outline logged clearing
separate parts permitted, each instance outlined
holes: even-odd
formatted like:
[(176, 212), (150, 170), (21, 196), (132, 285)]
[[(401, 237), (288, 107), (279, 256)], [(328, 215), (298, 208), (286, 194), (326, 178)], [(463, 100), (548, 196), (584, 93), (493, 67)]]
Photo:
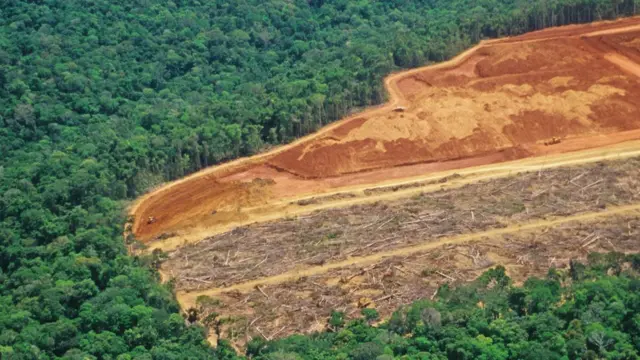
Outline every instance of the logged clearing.
[(182, 308), (197, 308), (202, 317), (214, 311), (225, 319), (224, 336), (242, 347), (250, 337), (262, 336), (272, 338), (323, 330), (332, 310), (344, 311), (350, 318), (358, 317), (361, 307), (375, 307), (384, 318), (399, 306), (423, 298), (432, 298), (441, 284), (455, 284), (473, 279), (489, 267), (498, 264), (505, 266), (510, 276), (519, 281), (533, 275), (543, 275), (551, 265), (562, 269), (573, 259), (584, 259), (590, 251), (615, 251), (627, 253), (640, 251), (640, 157), (585, 165), (529, 172), (397, 200), (317, 211), (307, 215), (241, 227), (170, 252), (161, 269), (165, 278), (173, 279)]
[(254, 337), (278, 338), (294, 334), (306, 334), (327, 329), (327, 322), (332, 310), (344, 311), (349, 319), (360, 317), (361, 308), (375, 308), (384, 320), (400, 307), (420, 299), (434, 299), (440, 286), (446, 284), (454, 285), (473, 280), (489, 268), (497, 264), (503, 264), (515, 282), (521, 282), (531, 276), (544, 276), (550, 267), (567, 268), (571, 259), (584, 261), (590, 251), (608, 252), (613, 251), (632, 253), (640, 251), (640, 212), (630, 215), (617, 215), (597, 221), (575, 221), (532, 232), (522, 232), (491, 236), (459, 243), (453, 243), (413, 253), (386, 257), (371, 264), (345, 266), (279, 283), (259, 285), (245, 291), (232, 291), (200, 297), (197, 306), (203, 316), (212, 312), (221, 313), (229, 320), (223, 331), (223, 336), (241, 347)]
[(214, 167), (166, 185), (140, 198), (131, 209), (133, 234), (151, 249), (167, 251), (160, 270), (164, 279), (175, 283), (178, 300), (185, 311), (193, 307), (201, 320), (214, 312), (224, 324), (213, 325), (240, 348), (253, 337), (273, 338), (325, 329), (330, 310), (344, 311), (350, 318), (358, 316), (361, 308), (374, 307), (385, 317), (399, 306), (423, 298), (433, 298), (441, 284), (469, 281), (494, 264), (502, 264), (516, 281), (545, 273), (550, 266), (566, 267), (570, 259), (582, 259), (591, 251), (640, 252), (640, 17), (617, 21), (550, 29), (512, 38), (486, 41), (447, 62), (394, 74), (384, 79), (391, 101), (323, 128), (316, 133), (263, 154)]
[(611, 22), (556, 28), (505, 39), (487, 41), (447, 62), (391, 75), (384, 81), (390, 96), (390, 103), (363, 112), (323, 128), (319, 132), (267, 153), (212, 168), (163, 187), (141, 198), (130, 211), (135, 219), (132, 229), (137, 238), (147, 243), (162, 239), (184, 240), (212, 231), (284, 214), (276, 204), (350, 187), (369, 185), (433, 173), (584, 150), (640, 139), (640, 17)]
[(171, 253), (169, 259), (164, 265), (165, 273), (177, 280), (176, 289), (190, 291), (210, 287), (226, 287), (236, 284), (329, 263), (341, 262), (355, 256), (362, 257), (403, 247), (432, 242), (472, 232), (481, 232), (544, 220), (606, 210), (608, 208), (640, 203), (640, 158), (595, 164), (574, 168), (561, 168), (539, 172), (533, 172), (486, 182), (480, 182), (453, 189), (415, 195), (409, 198), (317, 211), (307, 215), (240, 227), (229, 232), (206, 238), (198, 243), (187, 245)]

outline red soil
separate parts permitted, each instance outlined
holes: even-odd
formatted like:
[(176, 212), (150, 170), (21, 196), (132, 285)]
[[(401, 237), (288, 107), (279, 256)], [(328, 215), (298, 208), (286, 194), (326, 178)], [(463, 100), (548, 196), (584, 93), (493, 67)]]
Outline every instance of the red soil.
[[(132, 211), (136, 217), (134, 232), (138, 238), (147, 241), (160, 234), (191, 226), (210, 226), (241, 217), (240, 209), (306, 193), (320, 192), (335, 187), (367, 183), (422, 174), (428, 172), (504, 161), (553, 152), (573, 151), (638, 138), (640, 125), (640, 73), (635, 72), (640, 66), (640, 17), (613, 22), (557, 28), (485, 43), (451, 62), (392, 75), (385, 82), (392, 98), (389, 104), (369, 110), (330, 126), (310, 137), (267, 154), (244, 160), (168, 186), (142, 199)], [(544, 142), (554, 137), (563, 139), (562, 143), (544, 147)], [(145, 220), (151, 215), (158, 221), (148, 226)], [(407, 108), (402, 112), (394, 112), (393, 108), (400, 104)], [(273, 179), (274, 185), (253, 179)], [(632, 32), (621, 32), (629, 26)]]
[[(398, 81), (396, 85), (410, 104), (404, 113), (376, 114), (370, 117), (365, 114), (322, 137), (312, 142), (300, 144), (289, 151), (282, 152), (269, 161), (270, 165), (305, 178), (320, 178), (387, 167), (424, 162), (452, 160), (558, 137), (577, 136), (588, 133), (607, 133), (640, 128), (640, 85), (635, 77), (627, 76), (618, 65), (606, 59), (600, 48), (609, 49), (605, 42), (608, 36), (594, 38), (553, 38), (537, 42), (511, 43), (499, 43), (486, 46), (457, 67), (445, 70), (427, 70)], [(628, 34), (610, 36), (630, 41)]]

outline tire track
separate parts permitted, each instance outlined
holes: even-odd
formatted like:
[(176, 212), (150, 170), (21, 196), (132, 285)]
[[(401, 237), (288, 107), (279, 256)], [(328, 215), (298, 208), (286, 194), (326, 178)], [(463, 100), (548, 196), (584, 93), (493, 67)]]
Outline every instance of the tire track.
[(604, 58), (608, 61), (616, 65), (624, 71), (632, 74), (636, 76), (640, 77), (640, 64), (635, 63), (634, 61), (623, 55), (615, 53), (609, 53), (604, 55)]

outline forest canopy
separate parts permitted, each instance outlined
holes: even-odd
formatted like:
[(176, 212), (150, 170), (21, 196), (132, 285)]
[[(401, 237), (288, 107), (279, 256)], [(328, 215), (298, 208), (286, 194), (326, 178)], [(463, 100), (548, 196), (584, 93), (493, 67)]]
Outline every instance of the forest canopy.
[[(376, 1), (186, 0), (2, 0), (0, 8), (0, 355), (1, 359), (197, 359), (234, 357), (234, 352), (223, 343), (216, 351), (207, 345), (203, 328), (186, 326), (168, 286), (159, 284), (149, 258), (128, 256), (122, 234), (126, 202), (155, 185), (220, 162), (250, 154), (304, 135), (361, 107), (385, 101), (382, 78), (391, 71), (447, 59), (485, 37), (513, 35), (550, 26), (613, 18), (636, 13), (635, 0), (424, 0)], [(274, 347), (289, 352), (285, 345), (270, 345), (254, 348), (260, 355)], [(603, 336), (603, 350), (595, 354), (612, 351)], [(477, 346), (488, 346), (485, 334), (478, 342)], [(628, 347), (614, 350), (629, 355)]]

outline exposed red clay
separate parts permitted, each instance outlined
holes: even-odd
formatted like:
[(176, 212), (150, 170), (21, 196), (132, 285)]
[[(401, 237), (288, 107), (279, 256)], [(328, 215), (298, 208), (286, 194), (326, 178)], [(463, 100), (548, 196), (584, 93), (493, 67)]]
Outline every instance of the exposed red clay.
[[(267, 205), (271, 202), (303, 194), (319, 193), (333, 188), (398, 179), (432, 172), (500, 162), (527, 157), (587, 149), (640, 138), (640, 18), (629, 18), (621, 21), (553, 28), (516, 37), (485, 42), (448, 62), (390, 75), (384, 81), (390, 95), (390, 102), (332, 124), (309, 136), (270, 152), (209, 169), (163, 187), (141, 198), (130, 211), (135, 217), (133, 231), (138, 239), (147, 242), (164, 233), (201, 226), (215, 226), (242, 219), (242, 208)], [(545, 146), (551, 139), (558, 139), (561, 143)], [(145, 221), (150, 215), (157, 219), (151, 225)], [(404, 106), (404, 111), (392, 111), (398, 106)]]

